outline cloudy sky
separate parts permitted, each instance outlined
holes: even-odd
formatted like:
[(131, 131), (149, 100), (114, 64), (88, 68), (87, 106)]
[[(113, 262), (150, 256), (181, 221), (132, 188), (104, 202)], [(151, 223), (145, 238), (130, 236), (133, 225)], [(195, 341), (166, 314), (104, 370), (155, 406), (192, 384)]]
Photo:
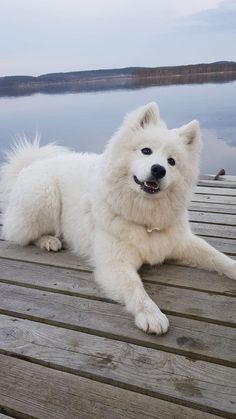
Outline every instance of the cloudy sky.
[(35, 75), (52, 72), (104, 68), (113, 68), (129, 66), (150, 66), (173, 65), (226, 60), (236, 60), (236, 0), (230, 0), (70, 0), (7, 0), (1, 2), (0, 27), (0, 76), (7, 75), (22, 74)]

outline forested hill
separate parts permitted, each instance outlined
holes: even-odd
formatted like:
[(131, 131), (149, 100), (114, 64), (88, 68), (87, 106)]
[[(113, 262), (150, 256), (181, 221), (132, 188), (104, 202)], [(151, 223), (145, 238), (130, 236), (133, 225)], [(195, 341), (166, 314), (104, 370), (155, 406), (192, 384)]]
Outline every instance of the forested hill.
[(39, 91), (45, 91), (52, 92), (74, 90), (91, 90), (122, 87), (138, 87), (139, 85), (156, 84), (191, 83), (195, 82), (232, 80), (236, 79), (236, 63), (227, 61), (215, 62), (216, 63), (175, 66), (155, 67), (130, 67), (118, 69), (106, 69), (83, 71), (77, 71), (61, 73), (54, 73), (37, 76), (10, 76), (0, 77), (0, 94), (2, 95), (8, 91), (16, 94), (33, 93)]

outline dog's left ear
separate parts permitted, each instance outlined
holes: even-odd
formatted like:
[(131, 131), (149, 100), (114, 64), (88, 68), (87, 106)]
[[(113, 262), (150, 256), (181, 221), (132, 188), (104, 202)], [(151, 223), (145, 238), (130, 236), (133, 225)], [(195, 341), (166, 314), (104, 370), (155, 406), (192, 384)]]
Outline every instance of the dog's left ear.
[(151, 102), (146, 105), (140, 108), (140, 114), (138, 118), (139, 125), (143, 128), (145, 128), (145, 126), (152, 124), (157, 124), (160, 120), (160, 114), (159, 109), (156, 103), (155, 102)]
[(193, 120), (187, 124), (180, 127), (178, 131), (179, 131), (179, 135), (186, 145), (191, 146), (195, 146), (200, 145), (201, 141), (200, 126), (198, 121), (197, 120)]
[(156, 103), (155, 102), (151, 102), (146, 105), (139, 108), (128, 114), (125, 119), (125, 125), (128, 126), (133, 129), (144, 128), (150, 125), (154, 125), (158, 123), (160, 120), (160, 116), (159, 109)]

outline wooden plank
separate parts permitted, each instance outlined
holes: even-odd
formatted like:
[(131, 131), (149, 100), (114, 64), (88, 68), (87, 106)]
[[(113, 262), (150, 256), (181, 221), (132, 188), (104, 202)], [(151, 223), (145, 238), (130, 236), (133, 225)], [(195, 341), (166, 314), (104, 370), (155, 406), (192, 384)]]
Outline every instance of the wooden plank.
[(75, 270), (60, 268), (52, 266), (46, 266), (32, 263), (5, 259), (1, 259), (0, 262), (1, 269), (0, 270), (0, 281), (9, 281), (16, 284), (25, 284), (26, 286), (37, 287), (43, 289), (66, 292), (73, 294), (87, 295), (100, 297), (104, 296), (95, 282), (91, 271)]
[(234, 197), (236, 196), (236, 192), (235, 188), (225, 188), (209, 187), (203, 186), (205, 187), (200, 186), (196, 186), (194, 189), (195, 194), (204, 194), (211, 195), (209, 194), (218, 195), (224, 195)]
[[(194, 318), (231, 326), (235, 327), (236, 314), (235, 299), (230, 296), (224, 296), (216, 294), (199, 292), (183, 288), (169, 287), (159, 284), (154, 284), (147, 282), (145, 287), (149, 294), (158, 305), (168, 313), (176, 315), (182, 315), (190, 318)], [(52, 299), (60, 304), (64, 304), (75, 305), (80, 311), (80, 308), (87, 310), (88, 307), (99, 309), (101, 301), (93, 301), (78, 297), (33, 289), (0, 283), (0, 306), (2, 310), (11, 310), (17, 312), (22, 309), (25, 314), (29, 311), (35, 310), (34, 299), (41, 299), (43, 305), (45, 301), (45, 309), (50, 317), (50, 311), (48, 305)], [(29, 310), (27, 310), (27, 300), (29, 304)], [(14, 304), (14, 298), (19, 305)], [(111, 303), (112, 307), (115, 304)]]
[(73, 419), (77, 418), (90, 419), (120, 419), (124, 418), (129, 419), (170, 419), (174, 418), (179, 419), (185, 418), (192, 419), (213, 419), (215, 416), (173, 403), (102, 383), (98, 383), (84, 377), (80, 377), (75, 375), (30, 363), (17, 359), (6, 356), (0, 355), (0, 374), (3, 378), (0, 382), (0, 404), (4, 405), (6, 410), (13, 410), (21, 413), (26, 419), (34, 417), (42, 419)]
[(189, 209), (191, 211), (206, 212), (227, 214), (232, 214), (236, 215), (236, 205), (222, 204), (217, 203), (199, 202), (191, 202)]
[(30, 246), (22, 247), (13, 244), (9, 242), (0, 241), (0, 258), (5, 258), (10, 259), (27, 261), (46, 265), (62, 267), (67, 267), (73, 269), (84, 269), (88, 270), (79, 258), (72, 254), (64, 250), (57, 253), (53, 252), (49, 252), (49, 253), (34, 246)]
[(236, 400), (236, 383), (234, 377), (234, 369), (220, 365), (211, 364), (198, 360), (193, 361), (185, 357), (121, 342), (71, 331), (65, 334), (65, 330), (36, 323), (12, 319), (5, 319), (4, 323), (6, 340), (6, 352), (26, 357), (32, 361), (37, 361), (52, 367), (100, 381), (147, 394), (158, 398), (171, 399), (189, 406), (197, 405), (207, 411), (233, 413)]
[(195, 193), (192, 198), (192, 202), (214, 203), (219, 204), (223, 204), (236, 205), (236, 197), (232, 196), (212, 195), (201, 194), (197, 194)]
[(212, 224), (197, 222), (191, 222), (191, 230), (196, 234), (202, 236), (210, 236), (214, 237), (232, 239), (236, 239), (236, 225), (234, 226), (230, 226), (219, 224)]
[[(38, 264), (24, 262), (5, 259), (1, 259), (0, 264), (1, 268), (0, 273), (0, 281), (6, 281), (17, 284), (49, 290), (60, 291), (65, 293), (90, 295), (98, 297), (102, 295), (99, 288), (94, 281), (92, 272), (78, 271), (55, 267), (50, 267)], [(146, 264), (140, 271), (143, 280), (160, 284), (187, 288), (204, 291), (235, 296), (236, 294), (236, 282), (226, 277), (195, 268), (185, 267), (177, 265), (164, 264), (156, 267), (150, 267)]]
[[(229, 365), (235, 365), (235, 329), (178, 316), (168, 315), (171, 325), (170, 331), (164, 336), (159, 337), (145, 334), (135, 327), (133, 317), (126, 312), (122, 306), (110, 303), (48, 292), (19, 287), (0, 284), (0, 313), (7, 315), (23, 318), (66, 328), (116, 339), (154, 348), (167, 350), (171, 352), (188, 355), (192, 358), (196, 358)], [(201, 308), (195, 308), (196, 318), (201, 312)], [(209, 298), (208, 305), (212, 304)]]
[(219, 181), (211, 180), (199, 180), (198, 182), (198, 186), (206, 187), (210, 187), (224, 188), (236, 188), (236, 182), (234, 181), (227, 181), (217, 180)]
[(202, 212), (193, 211), (195, 212), (191, 211), (189, 213), (189, 217), (190, 221), (205, 223), (212, 223), (226, 225), (236, 226), (236, 215), (231, 214), (227, 214), (213, 213), (201, 211)]
[(158, 266), (150, 267), (146, 265), (141, 269), (141, 276), (144, 282), (152, 282), (161, 284), (187, 288), (192, 289), (234, 296), (236, 296), (236, 283), (235, 281), (224, 276), (218, 275), (213, 272), (208, 272), (204, 270), (172, 264), (166, 264)]

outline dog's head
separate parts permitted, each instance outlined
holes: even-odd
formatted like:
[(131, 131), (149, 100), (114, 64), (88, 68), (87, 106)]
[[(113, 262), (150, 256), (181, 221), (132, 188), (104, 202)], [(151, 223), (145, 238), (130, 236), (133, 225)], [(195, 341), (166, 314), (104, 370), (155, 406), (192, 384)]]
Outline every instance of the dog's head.
[(194, 120), (179, 128), (169, 130), (161, 120), (158, 108), (155, 103), (150, 103), (142, 107), (127, 115), (120, 129), (114, 136), (108, 145), (105, 151), (107, 159), (106, 171), (105, 176), (110, 184), (115, 182), (116, 188), (120, 187), (120, 191), (129, 191), (136, 194), (141, 194), (143, 198), (161, 199), (167, 191), (190, 189), (196, 180), (198, 172), (198, 159), (201, 141), (199, 123)]

